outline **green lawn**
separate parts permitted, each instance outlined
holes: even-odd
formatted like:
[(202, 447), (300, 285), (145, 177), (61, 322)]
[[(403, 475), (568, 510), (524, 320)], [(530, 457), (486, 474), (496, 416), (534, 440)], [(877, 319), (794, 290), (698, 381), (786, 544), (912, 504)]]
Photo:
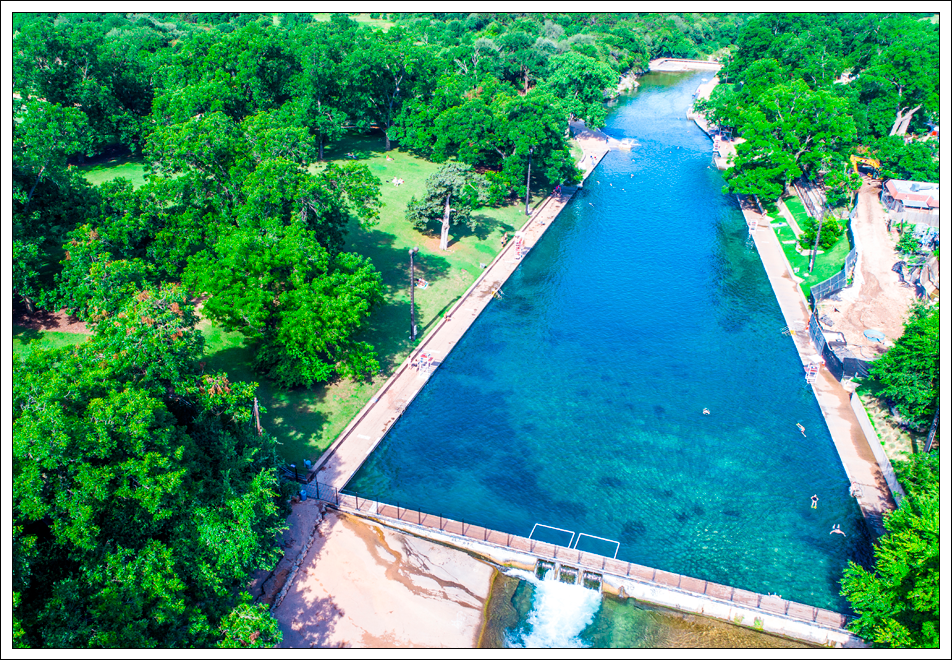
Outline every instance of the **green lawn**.
[(92, 164), (79, 166), (83, 175), (91, 184), (96, 185), (117, 178), (126, 178), (132, 181), (134, 187), (138, 188), (145, 183), (145, 170), (144, 159), (140, 156), (126, 156), (122, 157), (116, 157)]
[(795, 195), (784, 199), (784, 202), (793, 217), (801, 230), (802, 231), (807, 229), (810, 217), (800, 199), (798, 196)]
[(35, 348), (48, 349), (79, 344), (90, 335), (70, 333), (39, 331), (13, 324), (13, 354), (23, 358)]
[[(795, 274), (805, 280), (799, 285), (805, 298), (809, 299), (810, 287), (831, 277), (843, 268), (845, 259), (850, 250), (849, 241), (845, 232), (834, 246), (828, 251), (818, 251), (812, 272), (808, 272), (809, 266), (809, 253), (802, 255), (796, 250), (797, 244), (789, 242), (796, 239), (794, 233), (778, 210), (775, 205), (767, 203), (763, 206), (773, 224), (784, 223), (774, 228), (785, 254)], [(803, 230), (808, 216), (799, 199), (794, 197), (784, 199), (784, 203)]]
[[(392, 21), (376, 18), (371, 18), (369, 13), (359, 13), (348, 17), (358, 23), (365, 24), (374, 28), (380, 28), (385, 32), (396, 24)], [(329, 22), (331, 18), (331, 13), (313, 13), (314, 19), (319, 22)]]

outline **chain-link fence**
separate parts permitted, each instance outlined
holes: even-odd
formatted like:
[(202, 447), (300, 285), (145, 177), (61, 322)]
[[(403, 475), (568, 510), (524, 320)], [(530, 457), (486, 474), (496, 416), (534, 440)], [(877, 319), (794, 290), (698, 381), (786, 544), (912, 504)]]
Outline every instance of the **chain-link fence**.
[(811, 308), (815, 308), (817, 303), (821, 300), (829, 297), (847, 287), (853, 275), (853, 270), (855, 266), (857, 257), (857, 251), (855, 246), (848, 254), (844, 262), (844, 267), (840, 271), (830, 278), (811, 287), (810, 290), (810, 304)]
[(811, 340), (818, 353), (823, 357), (829, 371), (839, 380), (858, 376), (863, 377), (868, 376), (868, 362), (859, 358), (849, 350), (845, 337), (841, 332), (825, 331), (821, 326), (815, 308), (810, 319), (809, 329)]
[(852, 278), (858, 255), (854, 235), (852, 229), (852, 221), (855, 216), (858, 206), (854, 206), (849, 215), (849, 223), (847, 227), (847, 238), (852, 248), (845, 259), (843, 268), (830, 278), (811, 287), (809, 300), (811, 309), (815, 309), (818, 302), (833, 295), (848, 286)]

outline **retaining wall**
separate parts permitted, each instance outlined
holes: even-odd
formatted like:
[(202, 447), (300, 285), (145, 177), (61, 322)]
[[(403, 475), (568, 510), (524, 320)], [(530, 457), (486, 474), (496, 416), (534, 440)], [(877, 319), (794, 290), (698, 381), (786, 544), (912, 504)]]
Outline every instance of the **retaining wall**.
[(898, 482), (890, 462), (885, 453), (879, 438), (859, 397), (853, 392), (850, 399), (850, 403), (869, 446), (875, 457), (885, 479), (891, 490), (897, 506), (905, 496), (904, 490)]
[(482, 556), (498, 564), (532, 571), (540, 559), (602, 574), (603, 589), (606, 593), (628, 597), (680, 611), (700, 615), (815, 644), (839, 647), (860, 647), (866, 644), (846, 629), (847, 619), (843, 614), (745, 590), (627, 562), (494, 530), (340, 493), (338, 508), (412, 534), (458, 547)]

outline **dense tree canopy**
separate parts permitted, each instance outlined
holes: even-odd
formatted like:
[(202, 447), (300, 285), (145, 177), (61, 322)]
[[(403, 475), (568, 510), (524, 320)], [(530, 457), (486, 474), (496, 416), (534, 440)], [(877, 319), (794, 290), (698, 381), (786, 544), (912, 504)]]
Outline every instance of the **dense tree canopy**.
[[(24, 362), (14, 358), (13, 429), (14, 592), (19, 646), (148, 648), (210, 645), (224, 638), (219, 629), (235, 605), (233, 589), (243, 584), (250, 571), (274, 561), (273, 537), (282, 525), (277, 510), (274, 441), (255, 434), (249, 420), (254, 384), (231, 383), (225, 374), (204, 373), (200, 363), (202, 337), (194, 328), (195, 316), (181, 288), (142, 289), (115, 317), (98, 325), (96, 335), (76, 347), (30, 353)], [(274, 643), (274, 629), (267, 626), (270, 614), (258, 612)]]
[[(729, 174), (732, 190), (776, 197), (782, 184), (803, 174), (813, 179), (829, 174), (835, 197), (848, 199), (853, 185), (845, 171), (847, 157), (859, 141), (873, 153), (881, 152), (890, 173), (914, 174), (932, 181), (938, 181), (937, 142), (905, 144), (899, 136), (911, 131), (921, 134), (929, 131), (928, 120), (937, 120), (938, 27), (926, 17), (907, 14), (841, 14), (775, 13), (756, 16), (743, 27), (737, 49), (719, 75), (722, 82), (707, 99), (698, 100), (696, 107), (713, 123), (732, 128), (747, 142), (739, 146), (734, 170)], [(775, 105), (785, 106), (792, 90), (817, 111), (813, 118), (792, 106), (779, 123), (767, 109)], [(794, 141), (780, 135), (786, 132)]]
[(937, 408), (939, 399), (939, 306), (927, 307), (918, 305), (913, 308), (902, 335), (884, 356), (871, 364), (870, 373), (883, 387), (881, 395), (893, 404), (901, 417), (916, 427), (928, 427)]
[(842, 592), (858, 615), (849, 628), (877, 647), (906, 648), (939, 648), (939, 563), (939, 451), (927, 454), (916, 454), (909, 461), (896, 464), (898, 477), (907, 494), (899, 509), (887, 516), (885, 522), (887, 533), (875, 548), (875, 566), (872, 573), (850, 561), (842, 582)]
[(744, 110), (739, 116), (740, 133), (746, 138), (737, 148), (737, 153), (728, 176), (730, 189), (738, 193), (760, 195), (770, 199), (776, 199), (787, 185), (804, 173), (816, 170), (825, 157), (852, 143), (855, 136), (855, 126), (847, 111), (846, 103), (825, 91), (812, 91), (801, 79), (790, 83), (783, 83), (767, 90), (759, 96), (757, 104)]

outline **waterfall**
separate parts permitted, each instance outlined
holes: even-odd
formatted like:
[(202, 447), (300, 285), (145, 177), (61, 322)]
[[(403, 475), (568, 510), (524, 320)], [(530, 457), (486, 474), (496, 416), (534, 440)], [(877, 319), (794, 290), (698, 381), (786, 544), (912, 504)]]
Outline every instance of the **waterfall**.
[(551, 570), (544, 581), (540, 581), (533, 573), (512, 569), (505, 573), (531, 583), (534, 588), (532, 606), (524, 626), (507, 635), (506, 641), (509, 648), (583, 648), (587, 646), (578, 636), (593, 620), (601, 604), (601, 596), (599, 592), (576, 585), (559, 582)]

